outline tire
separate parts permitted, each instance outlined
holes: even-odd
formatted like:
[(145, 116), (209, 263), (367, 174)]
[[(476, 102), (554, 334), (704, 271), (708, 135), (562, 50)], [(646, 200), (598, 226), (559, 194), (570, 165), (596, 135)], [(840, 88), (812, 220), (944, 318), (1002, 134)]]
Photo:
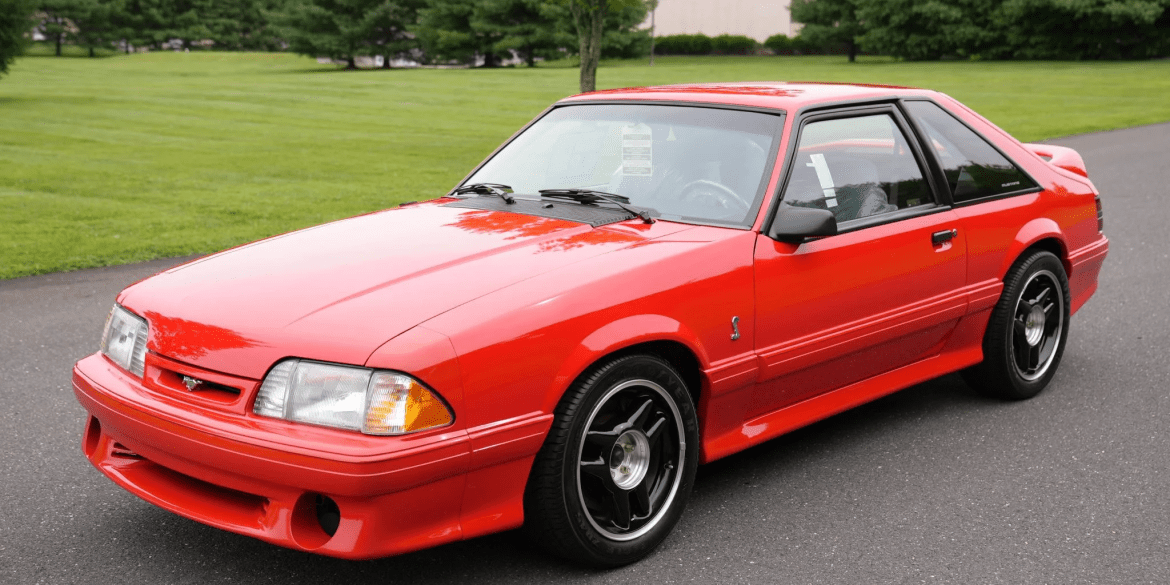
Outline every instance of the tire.
[(1018, 260), (1006, 276), (1004, 290), (992, 313), (983, 341), (984, 362), (963, 372), (963, 376), (970, 385), (985, 395), (999, 399), (1018, 400), (1032, 398), (1043, 390), (1055, 373), (1062, 357), (1068, 334), (1069, 308), (1069, 291), (1067, 278), (1062, 262), (1050, 252), (1036, 251)]
[(693, 403), (682, 377), (664, 360), (650, 355), (631, 355), (610, 360), (580, 377), (566, 393), (556, 408), (554, 423), (534, 462), (525, 494), (525, 531), (538, 545), (563, 558), (595, 567), (617, 567), (640, 560), (665, 540), (682, 515), (692, 487), (698, 462), (699, 441), (698, 426)]

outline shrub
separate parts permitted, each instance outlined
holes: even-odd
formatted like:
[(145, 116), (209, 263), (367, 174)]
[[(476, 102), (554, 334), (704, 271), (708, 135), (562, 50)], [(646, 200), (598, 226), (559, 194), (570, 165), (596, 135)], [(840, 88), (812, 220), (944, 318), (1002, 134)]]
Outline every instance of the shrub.
[(710, 39), (711, 48), (711, 52), (718, 54), (730, 54), (743, 55), (755, 53), (758, 43), (753, 39), (749, 37), (741, 35), (731, 35), (723, 34)]
[(763, 45), (778, 55), (799, 55), (832, 54), (842, 53), (843, 49), (839, 50), (834, 46), (823, 46), (812, 42), (804, 36), (789, 37), (782, 34), (770, 36)]
[(769, 37), (764, 41), (764, 46), (772, 51), (776, 54), (792, 54), (792, 43), (793, 39), (784, 34), (778, 34)]
[(669, 35), (656, 38), (654, 52), (661, 55), (701, 55), (710, 54), (712, 50), (712, 39), (703, 34), (687, 34)]

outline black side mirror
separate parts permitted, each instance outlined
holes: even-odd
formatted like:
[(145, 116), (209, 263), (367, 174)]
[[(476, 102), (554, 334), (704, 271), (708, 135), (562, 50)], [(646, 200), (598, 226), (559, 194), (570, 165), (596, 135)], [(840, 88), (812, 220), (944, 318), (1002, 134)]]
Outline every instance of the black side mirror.
[(784, 242), (799, 243), (808, 237), (831, 236), (837, 234), (837, 223), (833, 212), (825, 209), (821, 209), (795, 206), (781, 202), (768, 234), (773, 239)]

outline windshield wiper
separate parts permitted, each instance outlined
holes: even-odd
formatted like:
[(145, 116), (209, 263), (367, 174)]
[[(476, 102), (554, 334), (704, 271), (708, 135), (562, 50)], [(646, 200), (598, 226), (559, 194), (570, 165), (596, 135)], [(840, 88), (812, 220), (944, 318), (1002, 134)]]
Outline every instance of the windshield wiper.
[(655, 221), (646, 210), (633, 208), (626, 205), (630, 203), (629, 198), (621, 195), (589, 189), (577, 188), (566, 188), (564, 189), (547, 189), (539, 190), (539, 194), (543, 197), (567, 199), (586, 204), (594, 204), (600, 201), (611, 203), (632, 214), (642, 219), (644, 223), (651, 224)]
[(455, 195), (462, 194), (473, 193), (481, 195), (492, 195), (497, 196), (504, 200), (507, 204), (515, 204), (515, 199), (511, 194), (513, 191), (511, 186), (494, 183), (472, 183), (457, 188), (454, 192)]

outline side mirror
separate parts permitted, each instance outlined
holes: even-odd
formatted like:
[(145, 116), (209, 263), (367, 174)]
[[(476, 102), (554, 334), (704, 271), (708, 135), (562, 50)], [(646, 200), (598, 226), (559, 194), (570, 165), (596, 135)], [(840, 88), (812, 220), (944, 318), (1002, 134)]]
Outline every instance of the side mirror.
[(782, 242), (799, 243), (808, 237), (829, 236), (837, 235), (837, 224), (833, 212), (829, 210), (794, 206), (781, 202), (768, 233), (771, 238)]

